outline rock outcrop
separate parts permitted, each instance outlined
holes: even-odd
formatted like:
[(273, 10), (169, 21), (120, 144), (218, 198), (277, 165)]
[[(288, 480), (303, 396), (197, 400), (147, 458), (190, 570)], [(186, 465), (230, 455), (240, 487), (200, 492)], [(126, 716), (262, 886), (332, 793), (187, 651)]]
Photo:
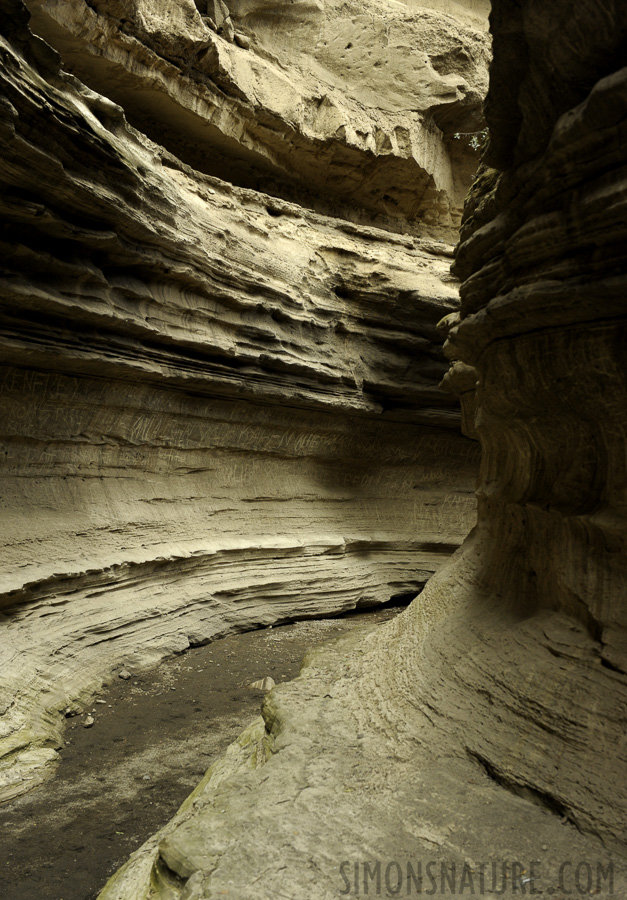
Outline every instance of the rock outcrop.
[(464, 280), (459, 318), (449, 322), (448, 354), (459, 362), (450, 381), (467, 395), (468, 428), (476, 431), (482, 444), (478, 523), (472, 535), (403, 615), (374, 633), (328, 648), (310, 658), (299, 679), (268, 694), (262, 720), (243, 737), (163, 832), (141, 849), (107, 887), (102, 898), (207, 898), (225, 894), (245, 898), (417, 895), (420, 874), (424, 893), (435, 895), (626, 895), (627, 724), (625, 448), (625, 308), (626, 274), (625, 159), (627, 132), (626, 7), (617, 1), (595, 0), (575, 6), (565, 0), (493, 0), (494, 60), (486, 112), (491, 136), (482, 171), (468, 205), (455, 271)]
[[(447, 368), (435, 325), (459, 306), (456, 282), (449, 274), (451, 249), (446, 243), (475, 152), (448, 132), (476, 127), (487, 36), (454, 3), (443, 26), (433, 11), (389, 8), (364, 22), (354, 9), (294, 4), (289, 32), (302, 49), (280, 51), (275, 9), (243, 4), (229, 8), (235, 34), (190, 3), (30, 2), (33, 20), (19, 0), (2, 0), (1, 200), (4, 254), (1, 285), (2, 577), (0, 588), (0, 799), (12, 798), (40, 782), (57, 759), (66, 707), (77, 708), (103, 680), (233, 630), (413, 597), (473, 526), (478, 445), (460, 435), (457, 401), (438, 385)], [(353, 93), (343, 93), (337, 41), (375, 48), (389, 11), (391, 94), (376, 98), (379, 83), (355, 76)], [(422, 60), (419, 80), (398, 84), (403, 39)], [(421, 211), (384, 199), (386, 190), (417, 194), (435, 199)], [(274, 108), (278, 75), (292, 92), (287, 107)], [(262, 193), (247, 185), (266, 164)], [(415, 137), (399, 146), (400, 119)], [(307, 52), (314, 24), (320, 34), (315, 53)], [(223, 157), (235, 184), (220, 179)], [(342, 132), (333, 104), (341, 105)]]
[(61, 52), (64, 65), (88, 85), (121, 105), (129, 122), (198, 171), (356, 221), (418, 234), (427, 225), (449, 239), (457, 226), (463, 200), (476, 165), (476, 155), (453, 134), (482, 129), (481, 101), (485, 94), (488, 45), (485, 34), (488, 1), (471, 3), (436, 2), (406, 6), (392, 0), (344, 3), (337, 0), (306, 0), (278, 3), (265, 0), (197, 0), (137, 0), (122, 3), (117, 0), (76, 0), (27, 0), (33, 15), (33, 27)]

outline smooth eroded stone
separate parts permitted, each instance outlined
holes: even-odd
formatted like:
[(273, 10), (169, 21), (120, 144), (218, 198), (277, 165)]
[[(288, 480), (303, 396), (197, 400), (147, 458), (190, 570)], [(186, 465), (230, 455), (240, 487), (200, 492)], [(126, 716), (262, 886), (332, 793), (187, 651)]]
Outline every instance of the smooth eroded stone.
[(449, 896), (587, 893), (605, 898), (627, 895), (627, 611), (626, 494), (627, 372), (625, 162), (627, 139), (625, 45), (627, 6), (607, 0), (575, 5), (565, 0), (493, 0), (494, 57), (486, 112), (491, 142), (467, 208), (454, 270), (462, 278), (460, 319), (449, 321), (447, 351), (456, 363), (450, 386), (475, 396), (469, 422), (482, 444), (477, 526), (457, 553), (437, 572), (408, 610), (386, 625), (310, 654), (300, 678), (269, 693), (253, 739), (250, 732), (215, 766), (174, 819), (131, 858), (100, 895), (104, 899), (129, 898), (151, 886), (151, 898), (182, 897), (192, 871), (196, 896), (206, 898), (232, 893), (242, 900), (291, 896), (326, 898), (398, 894), (399, 874), (406, 889)]
[[(328, 215), (197, 171), (132, 127), (127, 99), (152, 103), (146, 80), (170, 100), (151, 109), (167, 132), (173, 107), (185, 123), (192, 96), (201, 101), (195, 50), (222, 64), (225, 41), (210, 33), (193, 3), (178, 4), (169, 18), (164, 4), (88, 4), (32, 3), (32, 27), (60, 48), (62, 58), (41, 52), (42, 42), (16, 19), (17, 0), (3, 0), (0, 128), (3, 144), (0, 207), (6, 225), (0, 293), (0, 410), (3, 516), (1, 529), (0, 760), (18, 769), (34, 750), (59, 739), (69, 701), (85, 706), (104, 680), (116, 673), (123, 679), (169, 655), (237, 630), (412, 598), (461, 543), (474, 521), (478, 444), (461, 436), (458, 402), (439, 385), (447, 369), (436, 327), (441, 317), (459, 308), (457, 285), (449, 273), (452, 248), (441, 238), (397, 232)], [(468, 37), (473, 71), (485, 57), (485, 34)], [(244, 114), (269, 120), (236, 102), (239, 141)], [(0, 796), (14, 796), (32, 783), (17, 779)], [(233, 93), (219, 93), (225, 117), (231, 116)], [(305, 143), (310, 151), (318, 139), (314, 126)], [(188, 141), (176, 125), (181, 153)], [(314, 153), (316, 169), (331, 164)]]

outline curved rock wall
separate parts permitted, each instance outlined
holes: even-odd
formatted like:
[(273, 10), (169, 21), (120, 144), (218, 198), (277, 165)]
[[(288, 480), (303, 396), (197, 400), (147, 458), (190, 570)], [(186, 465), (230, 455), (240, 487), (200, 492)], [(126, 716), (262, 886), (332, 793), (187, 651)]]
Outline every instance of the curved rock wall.
[(469, 202), (455, 269), (463, 280), (461, 312), (447, 319), (449, 355), (458, 361), (449, 381), (467, 396), (467, 428), (477, 433), (482, 443), (478, 525), (461, 550), (434, 577), (406, 612), (376, 632), (311, 655), (300, 679), (269, 694), (262, 721), (244, 734), (167, 827), (135, 855), (101, 895), (109, 900), (138, 896), (151, 881), (150, 897), (208, 897), (231, 892), (239, 897), (404, 895), (623, 896), (627, 893), (627, 744), (627, 600), (625, 472), (627, 231), (624, 152), (627, 145), (627, 9), (615, 0), (595, 0), (575, 6), (565, 0), (493, 0), (494, 61), (487, 112), (491, 141)]
[(505, 170), (486, 177), (469, 207), (454, 271), (464, 279), (459, 324), (449, 333), (448, 352), (478, 369), (476, 429), (483, 446), (479, 518), (492, 535), (506, 527), (516, 551), (516, 567), (528, 609), (564, 613), (579, 621), (595, 643), (597, 662), (611, 671), (627, 674), (627, 627), (625, 547), (625, 368), (625, 257), (624, 146), (627, 105), (627, 70), (618, 67), (625, 57), (627, 12), (614, 3), (590, 3), (573, 18), (566, 3), (557, 4), (548, 17), (539, 4), (528, 0), (519, 29), (513, 35), (507, 4), (493, 3), (495, 43), (494, 83), (506, 66), (513, 41), (517, 59), (526, 61), (517, 92), (518, 121), (508, 119), (511, 101), (500, 80), (490, 92), (486, 108), (493, 137), (484, 162)]
[[(0, 286), (2, 510), (0, 798), (11, 798), (39, 782), (57, 756), (66, 706), (80, 704), (105, 678), (125, 667), (139, 667), (225, 632), (414, 596), (472, 527), (478, 446), (460, 435), (457, 402), (438, 385), (447, 368), (435, 325), (458, 306), (457, 284), (448, 273), (452, 248), (426, 232), (419, 237), (349, 222), (198, 172), (130, 126), (121, 107), (65, 72), (55, 50), (32, 34), (21, 2), (0, 3), (3, 63), (0, 113), (3, 276)], [(159, 18), (159, 4), (125, 4), (127, 22), (116, 19), (115, 3), (32, 5), (34, 22), (86, 76), (90, 54), (119, 67), (120, 78), (104, 85), (115, 99), (130, 89), (141, 106), (146, 101), (144, 55), (153, 79), (176, 64), (176, 77), (160, 85), (172, 102), (157, 125), (169, 133), (198, 92), (199, 70), (180, 71), (195, 37), (234, 55), (250, 52), (211, 31), (191, 4), (168, 4), (183, 17)], [(239, 116), (242, 147), (247, 121), (262, 124), (264, 104), (236, 106), (221, 93), (224, 116)], [(300, 179), (306, 181), (309, 163), (294, 156)], [(480, 32), (473, 32), (469, 53), (486, 44)], [(175, 146), (187, 158), (184, 129)], [(89, 28), (107, 27), (105, 44)], [(181, 57), (165, 63), (177, 42)]]
[[(455, 270), (464, 280), (459, 324), (449, 333), (449, 353), (478, 369), (476, 430), (482, 442), (478, 535), (480, 588), (499, 602), (504, 614), (518, 618), (528, 646), (525, 672), (551, 664), (551, 691), (532, 716), (540, 728), (565, 717), (565, 730), (543, 736), (541, 754), (508, 753), (482, 738), (481, 758), (515, 787), (529, 785), (554, 801), (581, 830), (599, 833), (607, 844), (625, 847), (627, 812), (624, 735), (627, 714), (627, 598), (625, 430), (626, 424), (625, 335), (626, 239), (624, 150), (627, 133), (627, 69), (621, 68), (627, 46), (627, 13), (621, 4), (593, 2), (573, 13), (567, 2), (547, 7), (530, 0), (512, 18), (511, 3), (493, 2), (494, 63), (486, 110), (492, 138), (484, 162), (496, 168), (479, 182), (464, 224)], [(517, 62), (516, 91), (504, 76), (513, 54)], [(510, 564), (496, 570), (505, 552)]]

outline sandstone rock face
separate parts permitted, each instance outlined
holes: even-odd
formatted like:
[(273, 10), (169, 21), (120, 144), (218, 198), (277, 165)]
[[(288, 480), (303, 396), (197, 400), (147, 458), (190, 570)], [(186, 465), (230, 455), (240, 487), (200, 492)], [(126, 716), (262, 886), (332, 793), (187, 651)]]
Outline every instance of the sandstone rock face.
[[(486, 39), (470, 15), (436, 31), (432, 12), (394, 9), (390, 24), (396, 47), (421, 33), (447, 61), (440, 75), (420, 50), (426, 86), (423, 94), (413, 81), (402, 89), (417, 110), (405, 118), (420, 136), (422, 163), (407, 149), (368, 150), (365, 134), (350, 140), (311, 114), (313, 84), (340, 64), (329, 48), (307, 56), (305, 36), (293, 71), (272, 54), (268, 13), (255, 4), (229, 9), (230, 19), (252, 41), (250, 51), (212, 30), (192, 3), (128, 3), (32, 3), (33, 25), (50, 43), (34, 37), (20, 1), (0, 2), (3, 63), (0, 132), (3, 145), (0, 198), (4, 227), (0, 393), (2, 442), (0, 800), (13, 797), (42, 781), (55, 759), (67, 707), (77, 708), (103, 680), (230, 631), (414, 596), (473, 526), (478, 445), (460, 435), (457, 401), (438, 385), (447, 368), (435, 325), (458, 307), (457, 283), (449, 274), (451, 248), (443, 242), (473, 153), (455, 140), (453, 163), (435, 118), (463, 130), (480, 91)], [(432, 232), (398, 207), (391, 232), (363, 223), (369, 200), (351, 221), (323, 215), (303, 205), (333, 169), (334, 154), (345, 154), (346, 179), (330, 175), (319, 203), (347, 205), (354, 178), (372, 186), (371, 220), (382, 219), (379, 179), (416, 172), (444, 203), (443, 224)], [(272, 178), (291, 170), (301, 205), (199, 172), (128, 124), (127, 117), (192, 163), (206, 157), (208, 172), (220, 146), (244, 172), (273, 155)], [(341, 114), (355, 133), (377, 117), (390, 135), (400, 119), (400, 87), (383, 111), (367, 106), (378, 88), (358, 78)], [(334, 10), (302, 5), (293, 13), (328, 36), (339, 20)], [(382, 18), (366, 26), (351, 13), (341, 27), (374, 49)], [(285, 105), (274, 85), (279, 71), (289, 97)], [(64, 71), (67, 62), (91, 87)], [(340, 102), (340, 74), (330, 95)]]
[(62, 53), (64, 65), (91, 87), (123, 106), (129, 122), (198, 170), (333, 214), (407, 233), (435, 229), (440, 237), (452, 239), (478, 155), (452, 135), (482, 129), (481, 101), (486, 89), (487, 42), (482, 2), (407, 4), (386, 0), (344, 3), (337, 0), (306, 0), (279, 3), (262, 0), (233, 0), (229, 3), (186, 0), (135, 0), (131, 4), (107, 0), (67, 2), (62, 0), (29, 0), (34, 28)]
[[(107, 900), (140, 896), (209, 898), (230, 892), (239, 898), (364, 896), (419, 894), (414, 876), (422, 863), (422, 890), (440, 896), (493, 892), (512, 898), (526, 894), (620, 896), (626, 895), (627, 801), (625, 732), (627, 724), (625, 366), (627, 72), (624, 68), (627, 10), (620, 2), (596, 0), (580, 5), (523, 0), (493, 0), (494, 60), (487, 114), (492, 138), (468, 207), (455, 267), (463, 283), (460, 315), (447, 321), (449, 355), (457, 361), (450, 383), (475, 399), (468, 405), (468, 424), (482, 443), (478, 528), (403, 616), (376, 632), (310, 657), (299, 680), (270, 692), (261, 721), (212, 772), (171, 824), (132, 858), (101, 896)], [(453, 885), (440, 879), (440, 864), (457, 867)], [(435, 863), (435, 891), (424, 869)]]

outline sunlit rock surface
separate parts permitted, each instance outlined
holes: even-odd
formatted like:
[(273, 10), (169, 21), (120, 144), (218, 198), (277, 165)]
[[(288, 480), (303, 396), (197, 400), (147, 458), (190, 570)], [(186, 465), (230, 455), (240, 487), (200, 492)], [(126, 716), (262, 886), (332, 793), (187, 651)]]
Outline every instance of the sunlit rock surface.
[[(213, 31), (192, 4), (114, 3), (32, 3), (34, 38), (21, 2), (0, 2), (3, 63), (0, 112), (3, 275), (0, 285), (2, 508), (0, 687), (0, 798), (10, 799), (40, 782), (57, 758), (67, 706), (79, 704), (104, 680), (230, 631), (414, 596), (460, 543), (473, 525), (478, 445), (460, 434), (457, 402), (439, 383), (448, 368), (435, 325), (459, 306), (456, 282), (449, 274), (452, 249), (445, 241), (475, 153), (463, 140), (446, 139), (441, 128), (464, 130), (477, 113), (487, 38), (474, 14), (438, 27), (442, 74), (423, 58), (427, 87), (405, 84), (406, 101), (419, 111), (403, 118), (433, 135), (433, 154), (421, 136), (418, 146), (425, 160), (388, 148), (376, 153), (356, 140), (330, 139), (305, 102), (296, 118), (270, 111), (264, 98), (225, 94), (198, 65), (212, 47), (258, 72), (285, 70), (303, 98), (314, 87), (316, 63), (303, 36), (297, 68), (236, 43), (237, 34), (251, 34), (259, 46), (274, 39), (262, 9), (238, 7), (233, 41)], [(391, 188), (404, 183), (386, 166), (401, 166), (410, 193), (422, 163), (425, 192), (438, 182), (441, 160), (456, 177), (438, 186), (443, 224), (430, 230), (425, 217), (398, 207), (394, 223), (382, 215), (382, 187), (374, 190), (370, 225), (353, 181), (332, 178), (338, 140), (358, 181), (371, 165)], [(205, 87), (218, 111), (229, 160), (235, 139), (257, 161), (275, 147), (274, 175), (290, 170), (296, 179), (285, 193), (301, 204), (214, 177), (215, 144)], [(417, 46), (413, 29), (419, 19), (430, 42), (440, 13), (395, 7), (392, 32)], [(331, 30), (340, 20), (335, 11), (303, 6), (304, 20)], [(353, 209), (355, 222), (311, 210), (309, 205), (332, 211), (333, 200)], [(368, 40), (382, 54), (372, 32), (355, 19), (355, 41)], [(402, 112), (391, 102), (380, 127), (391, 128)], [(145, 78), (157, 79), (159, 103), (153, 106)], [(192, 112), (200, 151), (184, 130)], [(339, 57), (318, 48), (329, 74)], [(354, 91), (377, 91), (361, 77)], [(270, 117), (278, 136), (262, 138)], [(377, 116), (364, 100), (364, 122)], [(255, 168), (244, 152), (242, 172)], [(190, 166), (207, 159), (204, 173)]]
[(460, 317), (447, 322), (449, 355), (464, 366), (450, 380), (470, 395), (476, 370), (475, 413), (467, 421), (482, 443), (478, 526), (459, 552), (433, 578), (407, 612), (379, 630), (312, 654), (299, 679), (270, 693), (260, 720), (213, 770), (172, 823), (136, 854), (103, 892), (102, 898), (254, 898), (418, 895), (418, 866), (424, 894), (439, 896), (482, 895), (624, 896), (627, 892), (627, 751), (625, 443), (625, 366), (627, 71), (624, 67), (627, 14), (625, 4), (595, 0), (575, 7), (565, 0), (493, 0), (494, 59), (487, 114), (491, 137), (482, 172), (469, 201), (455, 268), (463, 283)]
[(418, 234), (427, 225), (454, 241), (464, 197), (476, 164), (476, 155), (454, 134), (478, 132), (483, 126), (481, 103), (487, 87), (487, 2), (406, 4), (390, 0), (269, 2), (265, 0), (197, 0), (137, 0), (122, 3), (117, 0), (28, 0), (35, 29), (62, 53), (64, 65), (87, 84), (122, 105), (130, 122), (197, 170), (353, 220)]

